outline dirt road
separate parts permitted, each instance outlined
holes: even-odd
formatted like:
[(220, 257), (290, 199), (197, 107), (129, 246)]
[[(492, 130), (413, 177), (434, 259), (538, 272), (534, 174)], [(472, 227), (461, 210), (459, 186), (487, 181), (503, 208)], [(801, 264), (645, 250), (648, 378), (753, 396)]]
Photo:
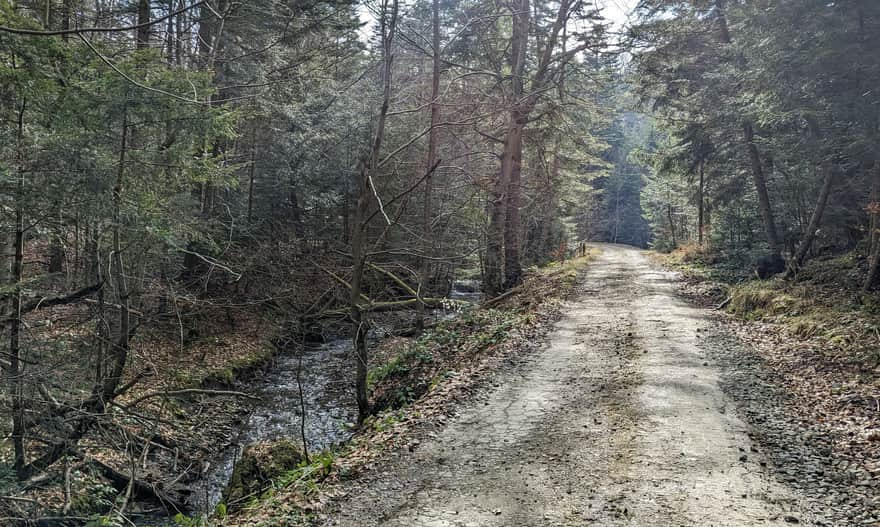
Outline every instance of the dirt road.
[(328, 525), (363, 526), (578, 526), (582, 525), (697, 526), (807, 525), (820, 524), (806, 512), (803, 499), (775, 477), (759, 449), (749, 441), (747, 427), (719, 386), (719, 370), (705, 352), (717, 328), (704, 311), (676, 299), (672, 275), (651, 264), (643, 252), (625, 247), (603, 246), (601, 255), (588, 269), (582, 292), (571, 304), (540, 352), (512, 371), (499, 374), (495, 389), (463, 411), (444, 429), (357, 486), (328, 520)]

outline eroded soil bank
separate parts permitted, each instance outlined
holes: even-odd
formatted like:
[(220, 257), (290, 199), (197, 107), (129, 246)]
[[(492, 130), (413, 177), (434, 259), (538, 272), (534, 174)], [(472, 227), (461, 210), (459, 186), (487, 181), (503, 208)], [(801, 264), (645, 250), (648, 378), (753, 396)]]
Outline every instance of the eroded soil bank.
[[(674, 295), (675, 276), (652, 265), (643, 252), (626, 247), (602, 246), (603, 253), (588, 268), (580, 295), (567, 305), (566, 314), (550, 334), (546, 344), (523, 361), (497, 373), (489, 389), (463, 407), (447, 426), (437, 429), (343, 486), (346, 492), (318, 522), (328, 526), (525, 526), (610, 525), (693, 526), (814, 525), (876, 525), (877, 479), (851, 483), (835, 473), (833, 455), (797, 423), (788, 421), (785, 396), (766, 391), (756, 380), (769, 375), (754, 361), (743, 367), (737, 358), (749, 357), (749, 350), (706, 310), (690, 306)], [(808, 459), (828, 459), (812, 472)], [(832, 480), (833, 494), (823, 495)], [(768, 436), (768, 429), (786, 432)]]

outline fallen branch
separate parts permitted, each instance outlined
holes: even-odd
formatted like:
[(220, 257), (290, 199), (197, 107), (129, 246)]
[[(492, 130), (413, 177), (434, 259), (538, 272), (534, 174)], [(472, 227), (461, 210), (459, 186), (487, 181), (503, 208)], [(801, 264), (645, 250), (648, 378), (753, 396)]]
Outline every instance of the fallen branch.
[(115, 488), (121, 492), (126, 491), (130, 487), (136, 496), (149, 497), (156, 499), (170, 508), (177, 511), (181, 511), (185, 510), (185, 506), (179, 499), (171, 497), (151, 483), (146, 481), (131, 478), (130, 474), (125, 474), (102, 462), (94, 458), (81, 453), (76, 453), (89, 463), (96, 467), (111, 483)]
[(489, 307), (494, 305), (513, 295), (521, 290), (521, 286), (517, 286), (493, 298), (481, 303), (481, 307)]
[[(308, 260), (319, 269), (327, 274), (332, 278), (349, 289), (351, 289), (351, 284), (336, 274), (332, 271), (312, 260)], [(368, 303), (372, 302), (371, 299), (362, 293), (360, 295), (361, 299)]]
[(419, 294), (401, 278), (397, 276), (391, 272), (375, 264), (367, 262), (367, 265), (372, 269), (388, 277), (404, 289), (406, 292), (415, 297), (419, 297)]
[(21, 315), (34, 311), (54, 306), (71, 304), (80, 300), (87, 296), (96, 292), (103, 287), (103, 281), (83, 288), (66, 295), (51, 297), (42, 297), (21, 307)]
[[(105, 301), (101, 304), (105, 307), (114, 308), (112, 309), (120, 310), (124, 307), (119, 304), (110, 303)], [(145, 316), (143, 312), (130, 308), (128, 308), (128, 312), (141, 317)], [(91, 304), (100, 304), (96, 299), (87, 298), (82, 301)]]
[(725, 308), (732, 300), (733, 296), (729, 297), (714, 308), (714, 310), (721, 310)]
[(202, 394), (216, 396), (229, 396), (240, 397), (258, 401), (259, 397), (244, 392), (219, 390), (201, 389), (182, 389), (180, 390), (171, 390), (150, 392), (137, 398), (133, 401), (128, 403), (124, 408), (128, 409), (146, 400), (157, 397), (163, 397), (193, 394)]
[[(439, 307), (445, 304), (456, 303), (456, 301), (445, 298), (426, 298), (422, 299), (414, 298), (409, 299), (361, 305), (361, 310), (372, 312), (382, 312), (393, 311), (413, 306), (421, 302), (430, 307)], [(342, 309), (327, 310), (304, 317), (309, 319), (324, 318), (331, 318), (341, 316), (345, 316), (350, 312), (350, 308), (340, 308)]]

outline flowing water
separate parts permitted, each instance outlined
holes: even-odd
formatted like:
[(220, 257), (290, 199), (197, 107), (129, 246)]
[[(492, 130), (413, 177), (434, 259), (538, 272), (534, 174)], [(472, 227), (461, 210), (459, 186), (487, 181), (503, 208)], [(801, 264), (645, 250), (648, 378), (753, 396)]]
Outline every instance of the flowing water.
[(452, 285), (449, 299), (462, 301), (470, 303), (476, 303), (480, 301), (482, 284), (480, 280), (456, 280)]
[[(260, 396), (242, 426), (238, 438), (208, 468), (193, 490), (190, 515), (195, 516), (212, 511), (221, 500), (223, 493), (231, 478), (236, 464), (245, 448), (256, 443), (286, 438), (301, 442), (301, 426), (303, 426), (309, 452), (318, 452), (345, 441), (351, 436), (351, 426), (357, 419), (357, 409), (351, 372), (353, 362), (351, 340), (339, 339), (320, 344), (306, 345), (300, 357), (296, 346), (291, 346), (278, 355), (267, 373), (240, 385), (238, 389)], [(449, 299), (474, 304), (480, 300), (480, 282), (475, 280), (461, 280), (453, 283)], [(454, 317), (458, 310), (448, 312), (440, 310), (434, 314), (439, 320)], [(303, 424), (300, 399), (300, 385), (305, 408), (305, 420)], [(384, 333), (381, 329), (376, 328), (376, 335)], [(150, 525), (162, 525), (153, 521)]]
[[(243, 425), (236, 443), (227, 448), (223, 455), (206, 473), (195, 490), (192, 506), (194, 514), (210, 511), (220, 502), (222, 494), (231, 478), (234, 467), (244, 448), (255, 443), (286, 438), (301, 441), (302, 416), (297, 372), (301, 356), (291, 349), (279, 355), (270, 370), (258, 379), (249, 383), (249, 388), (260, 397)], [(322, 344), (305, 347), (302, 354), (302, 368), (300, 375), (305, 411), (305, 436), (309, 452), (317, 452), (349, 439), (351, 424), (357, 420), (357, 409), (351, 373), (351, 342), (346, 338)]]

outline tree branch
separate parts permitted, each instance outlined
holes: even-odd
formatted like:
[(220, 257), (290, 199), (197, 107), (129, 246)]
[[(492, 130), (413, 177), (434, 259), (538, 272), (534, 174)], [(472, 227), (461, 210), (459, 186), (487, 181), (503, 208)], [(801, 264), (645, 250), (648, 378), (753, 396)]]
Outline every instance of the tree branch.
[(0, 31), (14, 34), (32, 36), (58, 36), (75, 34), (79, 35), (85, 33), (109, 33), (130, 31), (160, 23), (170, 18), (188, 11), (203, 4), (206, 4), (206, 0), (199, 0), (199, 1), (158, 18), (154, 19), (147, 22), (134, 25), (112, 28), (114, 27), (92, 27), (45, 31), (22, 28), (14, 28), (0, 25)]

